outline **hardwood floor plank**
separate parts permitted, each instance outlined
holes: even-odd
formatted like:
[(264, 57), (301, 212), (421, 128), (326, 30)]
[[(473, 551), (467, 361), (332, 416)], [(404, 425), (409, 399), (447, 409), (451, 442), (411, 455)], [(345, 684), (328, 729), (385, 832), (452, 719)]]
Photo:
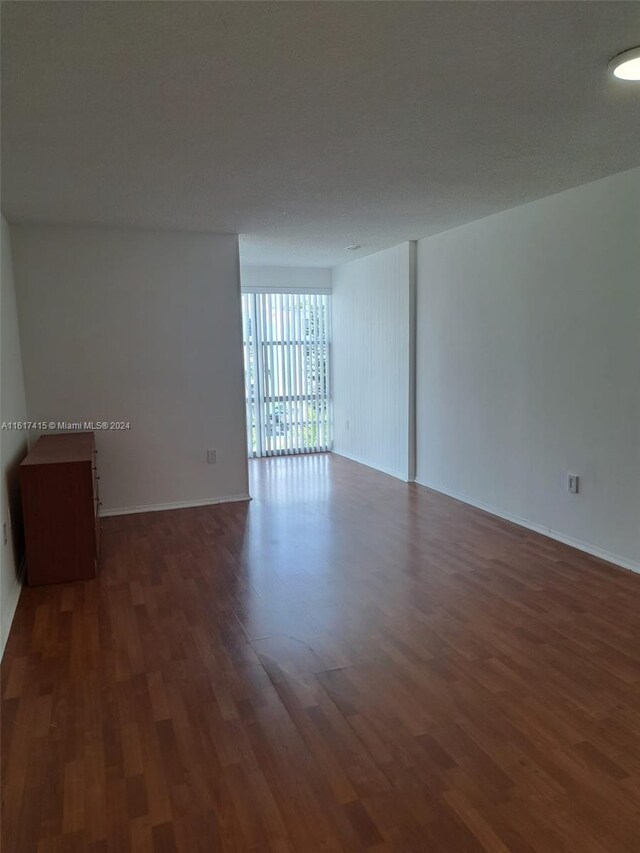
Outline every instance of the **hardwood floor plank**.
[(397, 853), (555, 853), (636, 853), (640, 834), (640, 577), (443, 496), (329, 454), (253, 461), (251, 502), (104, 519), (102, 567), (96, 580), (23, 590), (2, 664), (2, 849), (17, 853), (249, 853), (314, 853), (322, 851)]

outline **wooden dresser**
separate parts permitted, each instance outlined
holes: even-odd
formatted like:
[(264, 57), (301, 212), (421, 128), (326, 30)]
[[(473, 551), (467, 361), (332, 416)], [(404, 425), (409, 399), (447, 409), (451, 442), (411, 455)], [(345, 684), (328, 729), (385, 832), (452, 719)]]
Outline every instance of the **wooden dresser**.
[(20, 466), (21, 491), (25, 536), (27, 575), (29, 586), (92, 578), (96, 575), (99, 544), (99, 500), (95, 440), (93, 432), (73, 432), (61, 434), (44, 435), (38, 440)]

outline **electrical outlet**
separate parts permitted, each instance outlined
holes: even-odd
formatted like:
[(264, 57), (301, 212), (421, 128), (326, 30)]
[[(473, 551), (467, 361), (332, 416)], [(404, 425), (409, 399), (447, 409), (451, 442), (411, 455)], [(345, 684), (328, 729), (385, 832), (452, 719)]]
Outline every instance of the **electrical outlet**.
[(349, 431), (350, 427), (350, 421), (346, 419), (345, 426), (346, 431)]
[(217, 460), (217, 451), (214, 449), (211, 449), (207, 450), (207, 463), (210, 464), (216, 464)]
[(568, 491), (573, 494), (579, 494), (579, 475), (569, 474), (568, 477)]

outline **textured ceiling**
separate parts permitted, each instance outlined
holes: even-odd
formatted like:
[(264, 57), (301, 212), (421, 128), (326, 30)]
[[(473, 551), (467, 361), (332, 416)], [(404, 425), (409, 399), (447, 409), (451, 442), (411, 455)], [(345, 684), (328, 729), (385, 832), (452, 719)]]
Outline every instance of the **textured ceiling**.
[[(640, 2), (281, 2), (2, 2), (2, 205), (9, 221), (112, 224), (241, 233), (243, 260), (255, 263), (333, 265), (407, 239), (416, 238), (624, 169), (640, 164), (640, 86), (612, 80), (605, 71), (609, 57), (640, 42)], [(344, 252), (345, 245), (363, 244), (358, 252)]]

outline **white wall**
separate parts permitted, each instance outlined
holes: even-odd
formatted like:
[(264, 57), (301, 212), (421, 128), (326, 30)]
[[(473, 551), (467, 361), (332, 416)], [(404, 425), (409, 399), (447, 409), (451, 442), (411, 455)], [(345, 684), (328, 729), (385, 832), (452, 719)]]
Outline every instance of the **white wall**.
[[(628, 566), (640, 568), (640, 169), (633, 170), (495, 215), (418, 242), (417, 478), (420, 482), (572, 542)], [(568, 472), (581, 476), (580, 495), (567, 493)]]
[[(131, 421), (130, 431), (97, 432), (103, 512), (169, 504), (198, 503), (246, 496), (248, 488), (245, 437), (238, 248), (236, 236), (184, 232), (125, 230), (94, 227), (11, 226), (28, 407), (30, 420), (82, 420)], [(206, 449), (217, 449), (217, 465), (206, 465)]]
[(403, 479), (410, 477), (411, 434), (411, 339), (410, 316), (412, 260), (412, 244), (405, 243), (333, 269), (332, 324), (333, 328), (332, 373), (334, 427), (334, 451)]
[(331, 268), (305, 267), (257, 266), (250, 266), (242, 264), (241, 269), (241, 282), (243, 290), (252, 291), (274, 292), (281, 291), (302, 293), (307, 291), (316, 292), (330, 292), (332, 283)]
[[(0, 432), (0, 451), (2, 475), (0, 494), (0, 520), (6, 524), (7, 543), (0, 537), (0, 657), (3, 652), (21, 589), (19, 574), (24, 550), (20, 501), (19, 464), (27, 451), (27, 432), (5, 429)], [(0, 274), (0, 309), (1, 323), (0, 334), (1, 346), (0, 361), (1, 365), (0, 422), (25, 421), (27, 416), (23, 377), (23, 373), (14, 284), (11, 245), (8, 225), (3, 216), (1, 225)]]

